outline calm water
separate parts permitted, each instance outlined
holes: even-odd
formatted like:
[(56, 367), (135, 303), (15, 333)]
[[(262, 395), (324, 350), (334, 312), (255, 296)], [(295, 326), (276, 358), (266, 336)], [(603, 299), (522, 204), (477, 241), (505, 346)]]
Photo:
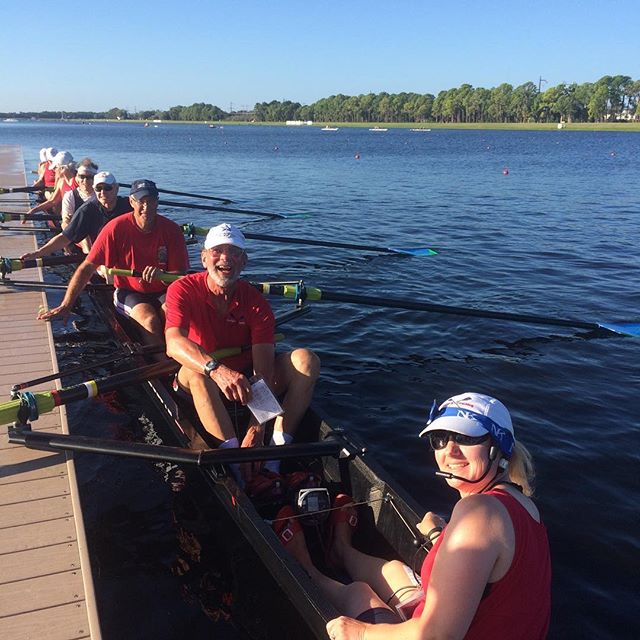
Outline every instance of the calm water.
[[(182, 126), (0, 124), (0, 142), (23, 146), (27, 168), (35, 167), (39, 148), (52, 145), (91, 157), (124, 182), (147, 176), (167, 188), (231, 197), (243, 207), (287, 213), (311, 213), (313, 217), (276, 220), (164, 209), (174, 220), (209, 225), (226, 219), (250, 225), (251, 231), (394, 246), (431, 246), (441, 251), (436, 258), (408, 258), (262, 243), (253, 245), (248, 273), (262, 279), (304, 279), (308, 284), (331, 290), (594, 321), (637, 320), (640, 296), (637, 284), (640, 135), (624, 133), (455, 131), (435, 130), (426, 134), (394, 129), (385, 134), (345, 128), (332, 134), (315, 129)], [(455, 496), (434, 478), (432, 458), (417, 436), (431, 401), (465, 390), (485, 391), (502, 399), (512, 411), (518, 436), (533, 453), (538, 473), (537, 498), (550, 534), (554, 572), (552, 637), (632, 637), (636, 627), (632, 604), (637, 599), (638, 553), (638, 437), (640, 340), (630, 338), (490, 320), (317, 302), (312, 315), (286, 327), (287, 343), (309, 345), (321, 355), (324, 372), (315, 399), (332, 421), (365, 438), (383, 463), (426, 508), (448, 510)], [(202, 620), (186, 585), (175, 576), (175, 536), (165, 528), (172, 490), (157, 469), (102, 460), (85, 473), (86, 493), (100, 566), (98, 584), (108, 625), (116, 602), (129, 609), (151, 581), (161, 594), (139, 619), (151, 626), (155, 638), (182, 637), (173, 629), (189, 627), (192, 638), (212, 637), (212, 627)], [(109, 430), (131, 429), (126, 412), (109, 422)], [(133, 520), (149, 539), (132, 539), (127, 523)], [(167, 561), (158, 556), (140, 557), (148, 546), (166, 551)], [(86, 425), (85, 408), (77, 408), (73, 415), (79, 426)], [(152, 631), (130, 628), (133, 639)]]

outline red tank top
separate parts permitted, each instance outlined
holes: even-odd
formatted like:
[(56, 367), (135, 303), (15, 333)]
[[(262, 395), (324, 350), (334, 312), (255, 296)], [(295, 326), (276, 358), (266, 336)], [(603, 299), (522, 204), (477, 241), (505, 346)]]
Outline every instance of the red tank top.
[(45, 187), (51, 188), (55, 187), (55, 170), (50, 168), (50, 164), (48, 163), (44, 171), (43, 176)]
[[(550, 597), (551, 565), (547, 534), (544, 525), (535, 521), (518, 501), (502, 489), (495, 488), (487, 493), (500, 501), (507, 510), (512, 521), (515, 535), (515, 547), (513, 560), (509, 569), (502, 579), (488, 585), (488, 592), (483, 596), (464, 640), (485, 640), (492, 637), (504, 637), (510, 640), (537, 640), (546, 638), (550, 620)], [(428, 598), (428, 583), (437, 552), (446, 534), (446, 527), (423, 563), (421, 574), (422, 584)], [(412, 617), (419, 618), (424, 608), (424, 601), (416, 609)]]
[(67, 182), (66, 178), (62, 180), (61, 191), (63, 197), (65, 193), (69, 191), (72, 191), (77, 188), (77, 184), (75, 176), (74, 178), (72, 178), (71, 182)]

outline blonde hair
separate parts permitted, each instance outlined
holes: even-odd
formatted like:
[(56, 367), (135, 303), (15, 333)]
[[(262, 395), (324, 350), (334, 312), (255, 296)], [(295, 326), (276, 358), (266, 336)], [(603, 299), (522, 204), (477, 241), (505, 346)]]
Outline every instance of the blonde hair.
[(507, 471), (510, 481), (514, 482), (522, 487), (522, 491), (525, 496), (532, 496), (534, 492), (534, 486), (535, 472), (532, 457), (524, 445), (516, 441), (514, 447), (509, 463)]

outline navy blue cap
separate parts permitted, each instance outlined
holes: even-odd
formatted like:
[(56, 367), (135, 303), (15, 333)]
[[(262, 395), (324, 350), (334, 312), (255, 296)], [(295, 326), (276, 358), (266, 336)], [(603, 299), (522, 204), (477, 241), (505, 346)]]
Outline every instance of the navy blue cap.
[(146, 179), (141, 179), (133, 182), (131, 186), (129, 195), (138, 200), (146, 196), (157, 198), (159, 193), (156, 185), (153, 181)]

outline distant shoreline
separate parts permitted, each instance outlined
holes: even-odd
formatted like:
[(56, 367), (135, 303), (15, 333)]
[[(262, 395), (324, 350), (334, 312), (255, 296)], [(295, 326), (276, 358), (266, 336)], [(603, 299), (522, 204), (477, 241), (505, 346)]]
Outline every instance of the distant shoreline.
[[(558, 130), (558, 123), (417, 123), (413, 122), (399, 123), (380, 122), (372, 123), (315, 122), (311, 125), (291, 128), (315, 128), (327, 126), (343, 128), (430, 129), (467, 130), (500, 130), (543, 131)], [(63, 121), (56, 119), (39, 119), (33, 122), (43, 122), (54, 123), (58, 122), (81, 123), (147, 124), (151, 127), (155, 125), (200, 125), (207, 127), (212, 124), (216, 128), (228, 126), (286, 126), (284, 122), (203, 121), (181, 121), (165, 120), (157, 122), (143, 120), (75, 119), (67, 119)], [(640, 121), (634, 122), (573, 123), (563, 123), (562, 131), (603, 131), (640, 132)], [(28, 120), (19, 120), (19, 122), (31, 122)]]

